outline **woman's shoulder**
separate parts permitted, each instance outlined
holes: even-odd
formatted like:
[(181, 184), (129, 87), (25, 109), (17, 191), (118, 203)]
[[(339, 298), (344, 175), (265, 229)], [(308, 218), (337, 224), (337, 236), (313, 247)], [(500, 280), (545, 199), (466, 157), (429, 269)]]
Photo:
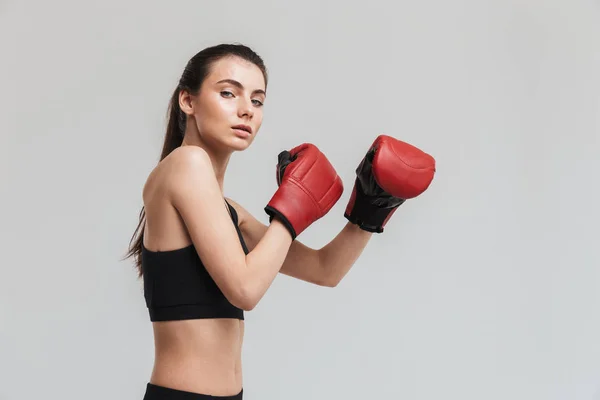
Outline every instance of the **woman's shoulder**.
[(211, 163), (210, 158), (206, 150), (198, 146), (188, 145), (190, 146), (180, 146), (174, 150), (162, 160), (160, 164), (174, 168), (196, 167), (198, 163), (202, 164)]
[(143, 192), (144, 199), (149, 197), (151, 193), (159, 191), (165, 192), (174, 187), (180, 187), (181, 184), (192, 175), (196, 177), (206, 174), (213, 173), (210, 158), (205, 150), (198, 146), (182, 146), (177, 148), (167, 155), (164, 159), (160, 161), (150, 173), (144, 185)]

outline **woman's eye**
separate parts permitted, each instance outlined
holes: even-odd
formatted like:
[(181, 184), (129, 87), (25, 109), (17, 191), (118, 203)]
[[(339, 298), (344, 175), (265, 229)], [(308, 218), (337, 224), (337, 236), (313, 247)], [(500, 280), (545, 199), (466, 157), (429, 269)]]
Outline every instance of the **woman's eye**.
[[(228, 98), (235, 97), (233, 93), (229, 91), (225, 90), (224, 90), (220, 92), (221, 96), (224, 97)], [(255, 106), (260, 107), (261, 107), (265, 104), (259, 100), (253, 99), (252, 102)]]

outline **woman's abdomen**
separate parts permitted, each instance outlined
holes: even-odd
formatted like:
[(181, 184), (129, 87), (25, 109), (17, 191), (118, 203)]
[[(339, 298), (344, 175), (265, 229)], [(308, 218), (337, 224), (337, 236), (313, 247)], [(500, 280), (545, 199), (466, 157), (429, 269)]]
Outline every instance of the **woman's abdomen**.
[(203, 320), (193, 320), (158, 322), (153, 322), (155, 346), (155, 361), (150, 382), (157, 385), (198, 393), (225, 396), (239, 393), (242, 387), (242, 377), (241, 354), (244, 331), (244, 322), (236, 319), (205, 319)]

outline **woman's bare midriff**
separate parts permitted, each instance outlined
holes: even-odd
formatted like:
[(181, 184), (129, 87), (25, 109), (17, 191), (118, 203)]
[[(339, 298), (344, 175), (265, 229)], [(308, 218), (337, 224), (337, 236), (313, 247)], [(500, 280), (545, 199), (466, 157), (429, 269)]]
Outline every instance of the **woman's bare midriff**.
[(150, 382), (160, 386), (197, 393), (219, 396), (226, 396), (238, 394), (243, 386), (241, 356), (244, 331), (244, 321), (235, 319), (197, 319), (192, 320), (153, 322), (153, 326), (155, 341), (155, 360)]

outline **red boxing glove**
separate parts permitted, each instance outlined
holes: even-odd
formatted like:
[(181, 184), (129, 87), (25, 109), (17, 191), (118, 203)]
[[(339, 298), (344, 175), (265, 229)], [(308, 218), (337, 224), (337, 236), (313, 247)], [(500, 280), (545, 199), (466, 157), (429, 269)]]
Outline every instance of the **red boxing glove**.
[(270, 216), (270, 222), (275, 217), (279, 218), (286, 226), (294, 239), (311, 224), (325, 215), (335, 204), (340, 198), (343, 192), (343, 185), (341, 179), (327, 159), (314, 144), (304, 143), (288, 151), (281, 152), (278, 157), (277, 176), (278, 189), (265, 208), (265, 212)]
[(432, 181), (436, 169), (434, 158), (428, 154), (409, 144), (386, 135), (379, 135), (356, 170), (357, 175), (352, 193), (344, 214), (347, 219), (364, 230), (371, 232), (381, 233), (389, 219), (400, 205), (408, 199), (416, 197), (425, 191)]

